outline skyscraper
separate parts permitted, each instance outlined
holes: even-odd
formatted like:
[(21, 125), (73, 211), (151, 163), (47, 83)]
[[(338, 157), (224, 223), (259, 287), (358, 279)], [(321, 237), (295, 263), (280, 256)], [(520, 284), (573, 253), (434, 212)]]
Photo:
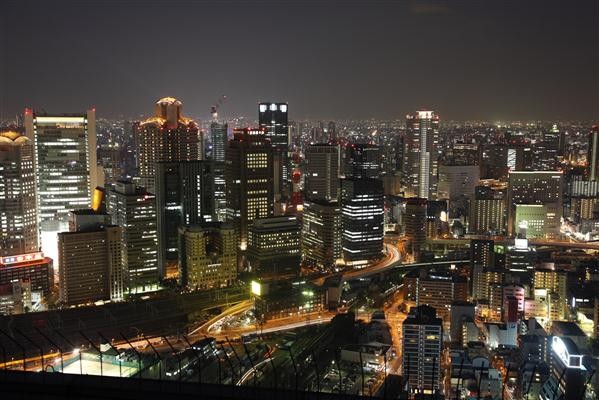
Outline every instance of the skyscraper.
[(594, 181), (599, 179), (599, 125), (594, 125), (591, 129), (589, 136), (588, 151), (587, 156), (587, 160), (589, 171), (589, 180)]
[(339, 170), (340, 166), (339, 155), (339, 146), (328, 144), (316, 144), (306, 147), (305, 192), (306, 198), (315, 200), (320, 199), (337, 201), (340, 193), (340, 183)]
[(107, 214), (89, 209), (82, 209), (72, 213), (73, 220), (72, 227), (78, 227), (78, 230), (58, 233), (60, 302), (69, 305), (73, 305), (104, 300), (122, 300), (124, 295), (122, 260), (122, 232), (121, 227), (102, 224)]
[(228, 129), (228, 125), (219, 123), (217, 121), (213, 121), (210, 126), (212, 146), (212, 151), (211, 155), (213, 168), (214, 186), (213, 185), (214, 207), (215, 219), (222, 222), (226, 220), (226, 195), (224, 171), (225, 159), (225, 151), (227, 146), (228, 136), (227, 138)]
[(137, 187), (131, 181), (117, 181), (108, 192), (107, 210), (112, 215), (112, 224), (122, 227), (122, 261), (124, 273), (124, 283), (128, 293), (139, 293), (155, 288), (159, 282), (160, 278), (158, 267), (158, 248), (156, 202), (155, 195), (147, 192), (144, 188)]
[(90, 207), (92, 190), (99, 184), (96, 157), (96, 148), (95, 109), (88, 110), (86, 114), (68, 115), (48, 115), (34, 114), (31, 110), (25, 109), (25, 125), (27, 137), (34, 143), (35, 159), (34, 163), (36, 180), (38, 221), (40, 225), (42, 249), (52, 258), (56, 258), (56, 233), (67, 229), (68, 211)]
[(345, 176), (348, 178), (362, 179), (360, 178), (371, 178), (375, 179), (380, 178), (381, 173), (380, 156), (380, 150), (378, 146), (369, 144), (352, 144), (346, 149), (345, 172)]
[(225, 150), (227, 145), (228, 135), (227, 137), (228, 129), (228, 125), (225, 123), (221, 123), (214, 121), (210, 124), (211, 144), (212, 142), (211, 160), (218, 162), (225, 162)]
[(0, 256), (2, 257), (35, 252), (39, 250), (38, 239), (38, 228), (36, 210), (34, 159), (34, 151), (32, 141), (19, 133), (10, 131), (8, 132), (0, 132)]
[(154, 116), (139, 123), (135, 130), (136, 145), (137, 149), (139, 176), (141, 180), (141, 185), (146, 188), (149, 192), (157, 194), (155, 189), (156, 163), (174, 161), (195, 161), (201, 158), (200, 147), (200, 132), (196, 122), (182, 115), (182, 103), (174, 98), (167, 97), (161, 99), (156, 103)]
[(443, 331), (442, 320), (436, 316), (435, 309), (424, 304), (411, 309), (406, 319), (402, 325), (402, 363), (403, 375), (407, 380), (409, 392), (431, 394), (439, 390), (441, 373), (441, 354), (443, 347)]
[(288, 107), (287, 103), (261, 102), (259, 105), (259, 127), (264, 129), (266, 136), (270, 141), (274, 149), (273, 156), (275, 168), (273, 172), (275, 177), (274, 188), (277, 201), (288, 192), (287, 183), (290, 180), (291, 174), (288, 157), (289, 147)]
[(268, 140), (265, 128), (255, 129), (244, 128), (246, 129), (235, 129), (233, 140), (229, 141), (226, 152), (225, 171), (227, 210), (227, 219), (233, 221), (239, 234), (239, 246), (242, 251), (246, 251), (248, 235), (253, 219), (274, 216), (273, 152), (273, 148)]
[(342, 181), (341, 205), (342, 211), (342, 238), (343, 256), (347, 264), (358, 267), (363, 267), (371, 260), (377, 259), (382, 255), (384, 231), (384, 206), (382, 181), (377, 179), (355, 179), (349, 178)]
[(551, 370), (549, 379), (543, 385), (538, 399), (545, 400), (568, 400), (583, 399), (586, 391), (588, 369), (583, 362), (584, 356), (572, 339), (565, 337), (554, 336), (552, 339), (551, 354)]
[(159, 257), (158, 264), (161, 277), (165, 277), (167, 265), (175, 262), (178, 258), (178, 230), (181, 226), (198, 224), (212, 221), (214, 209), (212, 163), (205, 161), (175, 161), (171, 162), (155, 162), (156, 186), (156, 198)]
[(406, 196), (411, 197), (417, 197), (429, 199), (434, 199), (437, 193), (438, 168), (439, 148), (439, 117), (432, 111), (418, 111), (414, 114), (408, 114), (406, 117), (406, 131), (404, 159), (404, 171), (406, 182)]
[(302, 254), (306, 264), (317, 268), (321, 270), (327, 270), (334, 267), (337, 259), (340, 259), (342, 255), (342, 249), (341, 236), (342, 232), (341, 223), (341, 209), (338, 202), (331, 202), (319, 200), (305, 200), (304, 205), (302, 231)]

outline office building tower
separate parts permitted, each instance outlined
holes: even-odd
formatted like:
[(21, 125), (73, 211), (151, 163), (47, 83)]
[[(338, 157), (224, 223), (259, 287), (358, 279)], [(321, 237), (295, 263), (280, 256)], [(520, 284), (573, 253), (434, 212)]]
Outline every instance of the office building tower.
[(559, 157), (564, 155), (565, 147), (565, 137), (564, 133), (559, 131), (558, 127), (554, 124), (551, 129), (543, 131), (541, 139), (535, 145), (533, 149), (534, 153), (534, 169), (541, 171), (554, 171), (558, 169), (559, 165)]
[(327, 271), (334, 268), (337, 260), (341, 258), (342, 254), (342, 247), (341, 238), (342, 234), (341, 221), (341, 208), (338, 202), (330, 202), (318, 200), (306, 200), (304, 203), (302, 231), (302, 254), (306, 265), (322, 270)]
[(50, 257), (45, 257), (42, 252), (36, 252), (34, 253), (22, 254), (4, 257), (0, 257), (0, 284), (7, 284), (13, 281), (18, 280), (29, 281), (33, 291), (41, 291), (44, 296), (49, 296), (54, 285), (54, 276), (53, 261)]
[(508, 211), (508, 234), (515, 234), (518, 228), (516, 224), (516, 205), (520, 204), (533, 205), (544, 205), (546, 208), (546, 216), (543, 230), (548, 238), (558, 236), (560, 228), (561, 220), (563, 212), (562, 205), (562, 171), (542, 171), (524, 172), (518, 171), (509, 173), (508, 186), (508, 203), (510, 207)]
[(535, 289), (543, 289), (547, 290), (548, 302), (548, 314), (551, 321), (561, 321), (566, 319), (567, 313), (567, 271), (551, 269), (536, 269), (534, 272), (534, 279), (533, 284)]
[(450, 338), (452, 343), (463, 344), (468, 344), (463, 342), (464, 332), (464, 325), (469, 322), (474, 324), (475, 318), (475, 304), (459, 300), (457, 301), (453, 301), (451, 305), (450, 330)]
[(335, 143), (337, 140), (337, 134), (336, 123), (333, 121), (329, 121), (328, 124), (327, 132), (328, 134), (328, 139), (331, 143)]
[(531, 144), (523, 141), (516, 140), (507, 144), (503, 143), (493, 144), (487, 149), (488, 158), (485, 167), (486, 174), (484, 176), (491, 179), (505, 179), (510, 172), (519, 171), (529, 171), (533, 170), (533, 153)]
[(227, 223), (214, 222), (179, 228), (179, 285), (195, 290), (200, 290), (223, 287), (232, 284), (237, 276), (237, 241), (235, 227)]
[(25, 113), (26, 136), (34, 143), (35, 160), (34, 164), (36, 181), (37, 211), (42, 250), (53, 259), (57, 259), (56, 242), (56, 234), (67, 229), (68, 212), (75, 209), (86, 208), (91, 205), (91, 194), (94, 188), (99, 185), (96, 148), (96, 126), (95, 109), (89, 110), (84, 114), (72, 115), (48, 115), (37, 114), (26, 108)]
[(227, 145), (228, 137), (228, 125), (225, 123), (222, 124), (214, 120), (210, 125), (210, 131), (212, 147), (211, 155), (211, 159), (216, 162), (225, 162), (225, 150)]
[(504, 189), (485, 186), (476, 186), (475, 193), (471, 205), (469, 230), (471, 233), (486, 234), (490, 233), (499, 234), (504, 233), (506, 229), (507, 213), (507, 191)]
[(590, 181), (594, 181), (599, 180), (599, 125), (593, 125), (589, 134), (587, 161), (589, 173), (588, 175)]
[(315, 200), (338, 201), (340, 192), (340, 180), (339, 171), (340, 167), (339, 150), (339, 146), (334, 144), (315, 144), (307, 146), (305, 154), (305, 196), (309, 199)]
[(453, 165), (441, 164), (439, 167), (439, 172), (438, 191), (437, 198), (450, 200), (452, 202), (461, 198), (470, 198), (474, 197), (475, 191), (475, 187), (479, 184), (480, 176), (480, 167), (477, 165)]
[(407, 197), (418, 197), (428, 199), (434, 199), (437, 194), (438, 167), (439, 149), (439, 117), (432, 111), (418, 111), (414, 114), (410, 114), (406, 116), (406, 122), (407, 128), (405, 141), (404, 164), (404, 174), (406, 181), (406, 188), (405, 193)]
[(225, 172), (227, 209), (227, 219), (235, 224), (239, 237), (239, 246), (242, 251), (246, 251), (248, 234), (254, 219), (274, 216), (273, 150), (264, 128), (254, 129), (244, 128), (246, 129), (234, 129), (234, 139), (229, 142), (226, 152)]
[(213, 176), (212, 164), (207, 161), (174, 161), (172, 162), (159, 162), (155, 163), (156, 182), (155, 186), (156, 192), (158, 243), (159, 252), (158, 259), (158, 266), (161, 278), (166, 275), (168, 266), (176, 263), (178, 256), (178, 230), (181, 226), (198, 224), (212, 221), (214, 209)]
[(228, 141), (228, 125), (213, 121), (210, 126), (212, 146), (211, 157), (213, 169), (213, 177), (214, 215), (216, 220), (222, 222), (226, 221), (226, 207), (225, 170), (225, 152)]
[(110, 145), (104, 145), (99, 147), (97, 151), (98, 173), (98, 185), (103, 186), (116, 182), (122, 176), (121, 159), (121, 150), (119, 147)]
[(151, 193), (157, 193), (155, 186), (156, 168), (156, 163), (161, 162), (188, 161), (195, 161), (201, 159), (200, 147), (200, 132), (196, 122), (182, 115), (182, 103), (174, 98), (167, 97), (158, 100), (155, 106), (155, 115), (139, 123), (135, 129), (135, 134), (138, 162), (138, 173), (141, 185)]
[(0, 132), (0, 257), (3, 257), (39, 251), (38, 236), (38, 228), (36, 212), (36, 201), (33, 141), (18, 132)]
[(446, 322), (449, 322), (452, 301), (466, 301), (468, 296), (468, 287), (466, 278), (461, 276), (447, 274), (435, 271), (431, 271), (429, 274), (423, 273), (417, 277), (415, 288), (415, 300), (417, 305), (426, 305), (435, 308), (436, 314)]
[(470, 253), (471, 265), (481, 265), (487, 268), (494, 268), (495, 264), (494, 242), (493, 240), (477, 239), (472, 239), (470, 242)]
[(414, 256), (415, 261), (419, 261), (421, 251), (426, 241), (427, 209), (427, 200), (423, 198), (409, 198), (406, 202), (404, 219), (405, 223), (405, 233), (410, 251)]
[(342, 181), (341, 205), (342, 213), (342, 240), (343, 256), (348, 266), (363, 267), (370, 261), (381, 257), (383, 249), (384, 227), (384, 205), (382, 181), (377, 179), (353, 179), (349, 178)]
[(147, 192), (144, 188), (138, 187), (131, 181), (117, 181), (109, 190), (107, 196), (107, 210), (111, 217), (112, 224), (122, 227), (122, 262), (126, 291), (130, 294), (142, 293), (157, 288), (160, 278), (158, 267), (158, 242), (157, 223), (156, 200), (155, 195)]
[(274, 183), (274, 191), (277, 201), (287, 194), (288, 190), (287, 186), (291, 176), (288, 157), (290, 140), (289, 138), (288, 109), (288, 103), (261, 102), (259, 105), (259, 127), (265, 131), (266, 138), (269, 139), (273, 149), (273, 163), (275, 167), (273, 171)]
[(345, 177), (357, 179), (369, 178), (376, 179), (381, 177), (381, 158), (379, 146), (368, 144), (351, 144), (346, 148), (345, 173)]
[(419, 393), (432, 394), (440, 391), (441, 365), (441, 354), (443, 347), (443, 328), (441, 319), (436, 316), (435, 308), (422, 305), (411, 309), (406, 319), (402, 325), (402, 364), (403, 376), (407, 382), (409, 392), (413, 394)]
[(82, 209), (73, 213), (74, 225), (82, 228), (76, 231), (62, 232), (58, 233), (59, 264), (59, 282), (60, 302), (67, 305), (74, 305), (108, 300), (117, 301), (123, 299), (124, 293), (122, 258), (122, 231), (121, 227), (99, 223), (93, 223), (89, 216), (95, 216), (104, 217), (103, 213), (88, 209)]
[(577, 346), (570, 338), (555, 336), (552, 338), (550, 374), (549, 378), (543, 385), (538, 399), (545, 400), (575, 400), (584, 398), (587, 383), (587, 377), (589, 372), (584, 362), (584, 356)]
[(300, 270), (301, 256), (301, 226), (298, 220), (295, 216), (279, 216), (274, 217), (255, 219), (248, 237), (248, 252), (247, 256), (250, 269), (263, 276), (298, 275)]

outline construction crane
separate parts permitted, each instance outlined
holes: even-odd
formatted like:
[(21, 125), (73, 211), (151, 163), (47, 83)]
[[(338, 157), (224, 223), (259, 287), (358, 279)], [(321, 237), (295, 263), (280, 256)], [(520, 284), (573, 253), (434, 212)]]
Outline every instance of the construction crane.
[(211, 114), (211, 116), (214, 121), (216, 120), (218, 116), (217, 112), (220, 106), (226, 101), (227, 97), (226, 95), (222, 95), (218, 100), (215, 105), (211, 106), (210, 112)]

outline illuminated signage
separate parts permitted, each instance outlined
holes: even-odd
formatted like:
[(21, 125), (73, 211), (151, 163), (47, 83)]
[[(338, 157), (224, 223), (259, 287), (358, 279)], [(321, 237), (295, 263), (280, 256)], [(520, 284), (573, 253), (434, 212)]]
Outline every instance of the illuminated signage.
[(2, 257), (2, 264), (7, 265), (12, 264), (32, 261), (37, 260), (42, 260), (44, 257), (42, 252), (37, 252), (35, 253), (31, 253), (19, 255), (4, 257)]
[(251, 293), (255, 295), (260, 296), (261, 294), (261, 285), (259, 282), (255, 281), (251, 281)]
[(565, 343), (560, 337), (554, 336), (553, 338), (552, 347), (553, 353), (563, 362), (566, 367), (570, 368), (581, 369), (585, 369), (582, 363), (583, 356), (581, 355), (570, 354)]

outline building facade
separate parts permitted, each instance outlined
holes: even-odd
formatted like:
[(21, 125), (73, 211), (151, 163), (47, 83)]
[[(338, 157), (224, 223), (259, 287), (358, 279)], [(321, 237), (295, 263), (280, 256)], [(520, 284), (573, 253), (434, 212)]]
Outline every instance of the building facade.
[(439, 131), (439, 116), (432, 111), (418, 111), (414, 114), (410, 114), (406, 116), (406, 123), (407, 127), (405, 140), (404, 163), (404, 176), (406, 184), (405, 193), (406, 197), (417, 197), (429, 199), (435, 199), (437, 194), (438, 186)]
[(27, 137), (16, 132), (0, 132), (0, 257), (2, 257), (35, 252), (39, 250), (38, 235), (38, 227), (36, 209), (36, 198), (33, 142)]
[(315, 201), (305, 201), (304, 205), (302, 231), (302, 254), (304, 263), (320, 270), (331, 270), (335, 265), (337, 260), (342, 257), (342, 242), (341, 238), (342, 234), (341, 208), (338, 202)]
[(305, 189), (305, 194), (308, 199), (315, 200), (338, 201), (340, 193), (340, 169), (339, 146), (331, 144), (314, 144), (308, 146), (306, 150)]

